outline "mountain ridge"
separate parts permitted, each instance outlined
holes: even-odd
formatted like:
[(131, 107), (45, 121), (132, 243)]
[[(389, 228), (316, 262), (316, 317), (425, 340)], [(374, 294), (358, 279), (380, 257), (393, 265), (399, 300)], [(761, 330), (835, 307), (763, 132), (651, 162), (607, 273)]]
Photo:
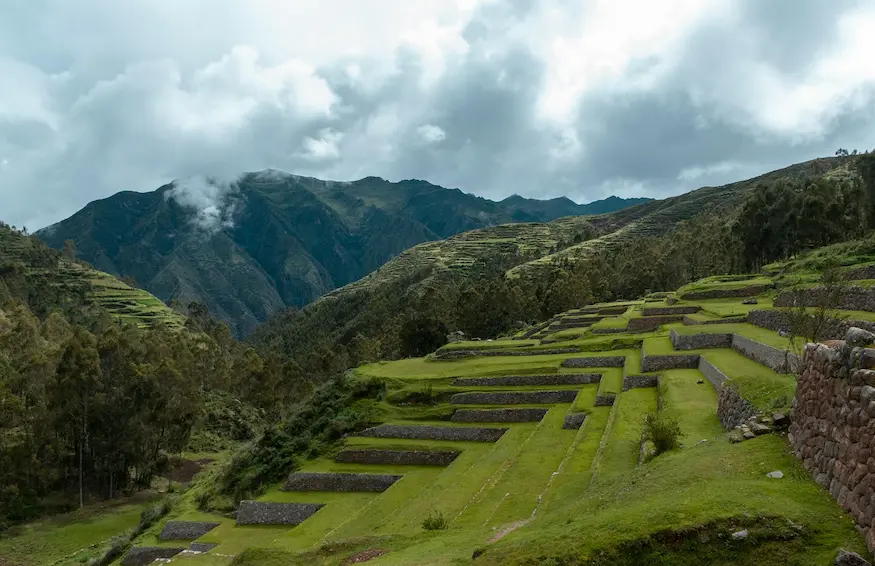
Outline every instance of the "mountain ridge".
[(509, 205), (416, 179), (393, 183), (375, 176), (347, 182), (327, 181), (270, 169), (244, 174), (233, 183), (201, 178), (174, 181), (147, 193), (124, 191), (90, 203), (69, 218), (38, 231), (37, 235), (52, 247), (61, 248), (66, 240), (74, 240), (79, 256), (101, 270), (117, 275), (134, 277), (138, 284), (166, 302), (199, 300), (228, 323), (237, 336), (247, 335), (273, 312), (286, 307), (300, 307), (341, 286), (360, 279), (404, 251), (420, 243), (444, 239), (463, 232), (506, 223), (544, 221), (603, 208), (625, 206), (649, 199), (623, 199), (579, 205), (568, 199), (517, 199)]

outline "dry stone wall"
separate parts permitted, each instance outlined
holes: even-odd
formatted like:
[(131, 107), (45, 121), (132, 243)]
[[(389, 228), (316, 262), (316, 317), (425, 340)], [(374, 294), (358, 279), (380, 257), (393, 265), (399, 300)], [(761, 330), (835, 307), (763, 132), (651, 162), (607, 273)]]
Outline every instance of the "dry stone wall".
[(641, 311), (644, 317), (675, 315), (686, 315), (695, 313), (701, 310), (701, 307), (697, 306), (683, 306), (679, 307), (646, 307)]
[(597, 383), (601, 380), (601, 374), (590, 373), (586, 374), (567, 374), (518, 375), (496, 377), (460, 378), (453, 379), (452, 386), (535, 386), (558, 385), (579, 385)]
[[(841, 309), (875, 312), (875, 287), (849, 286), (843, 293), (835, 307)], [(818, 306), (823, 300), (825, 290), (819, 287), (806, 289), (783, 291), (774, 299), (774, 306), (778, 307), (807, 306)]]
[(791, 352), (782, 350), (767, 345), (737, 334), (732, 337), (732, 348), (750, 359), (768, 367), (779, 373), (792, 373), (798, 370), (799, 366), (799, 356)]
[[(757, 309), (751, 311), (747, 317), (747, 321), (755, 325), (778, 332), (788, 332), (790, 328), (789, 318), (785, 312), (778, 310), (767, 310)], [(827, 323), (823, 333), (822, 339), (827, 340), (837, 340), (842, 338), (850, 328), (860, 328), (871, 332), (875, 332), (875, 323), (867, 321), (830, 319)]]
[(460, 393), (453, 395), (450, 399), (450, 404), (506, 405), (511, 404), (544, 404), (567, 403), (573, 402), (577, 395), (577, 390), (557, 390), (555, 391), (519, 391), (497, 392), (480, 392)]
[(168, 521), (164, 526), (159, 536), (159, 540), (194, 540), (202, 536), (213, 529), (219, 526), (220, 523), (214, 522), (173, 521)]
[(577, 368), (590, 368), (613, 367), (623, 367), (625, 363), (625, 356), (590, 356), (592, 357), (569, 358), (564, 360), (561, 365), (564, 367)]
[(485, 349), (479, 350), (466, 350), (458, 349), (437, 351), (434, 355), (435, 359), (445, 360), (472, 357), (522, 356), (565, 354), (582, 352), (579, 347), (567, 347), (565, 348), (539, 349), (520, 350), (504, 349), (498, 348), (490, 350)]
[(713, 348), (727, 348), (731, 347), (733, 337), (732, 333), (711, 333), (689, 334), (680, 334), (673, 328), (670, 333), (670, 339), (675, 350), (687, 350)]
[(124, 566), (144, 566), (152, 564), (155, 560), (162, 559), (169, 559), (186, 550), (185, 548), (153, 547), (132, 547), (120, 564)]
[(622, 391), (626, 391), (635, 388), (640, 388), (659, 387), (659, 375), (627, 375), (623, 377)]
[(663, 325), (682, 321), (685, 316), (681, 314), (674, 315), (654, 316), (649, 316), (634, 318), (630, 319), (626, 329), (627, 332), (637, 332), (653, 330)]
[[(699, 362), (698, 370), (706, 377), (716, 390), (720, 390), (728, 379), (726, 375), (715, 366), (708, 361), (705, 356), (701, 356)], [(720, 407), (718, 403), (718, 417), (720, 413)]]
[[(397, 425), (383, 424), (363, 430), (359, 435), (365, 437), (456, 441), (497, 442), (508, 429), (500, 428), (466, 427), (422, 425)], [(537, 409), (544, 412), (547, 410)]]
[(619, 315), (625, 313), (628, 308), (627, 306), (617, 306), (615, 307), (605, 307), (601, 308), (596, 311), (599, 315)]
[(575, 413), (566, 415), (564, 419), (562, 429), (579, 429), (583, 424), (586, 418), (586, 413)]
[(246, 500), (240, 502), (237, 514), (237, 525), (298, 525), (317, 512), (325, 504), (297, 503), (283, 503)]
[(598, 394), (595, 399), (594, 406), (611, 406), (615, 403), (616, 395), (614, 394), (608, 394), (606, 395)]
[(648, 355), (642, 347), (642, 371), (646, 372), (661, 371), (671, 369), (695, 369), (699, 367), (699, 354), (669, 355)]
[(724, 384), (718, 391), (718, 408), (717, 415), (723, 427), (728, 429), (743, 425), (752, 417), (759, 415), (759, 411), (740, 394), (735, 386), (731, 384)]
[(357, 473), (324, 473), (298, 472), (291, 474), (282, 488), (283, 491), (320, 491), (343, 492), (384, 492), (403, 476), (400, 475)]
[(741, 298), (754, 296), (765, 292), (773, 288), (773, 285), (751, 285), (746, 287), (731, 289), (717, 289), (702, 291), (695, 291), (682, 294), (680, 299), (687, 300), (700, 300), (722, 298)]
[(683, 317), (683, 323), (686, 325), (704, 325), (721, 324), (742, 323), (746, 321), (746, 317), (742, 316), (738, 317), (729, 317), (707, 320), (697, 320), (688, 315)]
[(549, 409), (541, 408), (502, 408), (500, 409), (459, 409), (455, 411), (451, 419), (453, 422), (494, 422), (498, 423), (509, 422), (540, 422), (546, 414)]
[(875, 350), (865, 348), (875, 342), (875, 335), (858, 329), (850, 329), (844, 342), (835, 343), (835, 347), (819, 344), (810, 344), (806, 347), (802, 363), (802, 369), (793, 403), (789, 438), (796, 455), (818, 483), (829, 491), (842, 507), (848, 511), (864, 534), (870, 552), (875, 551), (875, 370)]
[(405, 450), (373, 449), (349, 449), (340, 451), (334, 460), (343, 463), (400, 465), (424, 465), (447, 466), (459, 455), (460, 451), (427, 451)]

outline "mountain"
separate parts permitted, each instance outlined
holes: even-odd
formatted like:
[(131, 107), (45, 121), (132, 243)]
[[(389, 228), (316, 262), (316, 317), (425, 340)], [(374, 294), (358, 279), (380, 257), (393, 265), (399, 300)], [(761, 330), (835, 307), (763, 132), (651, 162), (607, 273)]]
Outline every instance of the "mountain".
[(79, 257), (108, 273), (136, 278), (137, 283), (166, 302), (200, 300), (230, 325), (237, 336), (246, 335), (272, 313), (286, 306), (302, 306), (338, 287), (360, 279), (406, 249), (423, 242), (440, 240), (461, 232), (511, 222), (551, 220), (561, 216), (578, 215), (635, 204), (644, 199), (612, 199), (581, 205), (564, 198), (545, 201), (513, 197), (497, 202), (414, 179), (395, 183), (371, 176), (354, 182), (333, 182), (268, 170), (245, 174), (232, 184), (211, 180), (176, 181), (149, 193), (124, 192), (91, 203), (69, 218), (36, 233), (48, 244), (59, 249), (66, 240), (74, 240)]

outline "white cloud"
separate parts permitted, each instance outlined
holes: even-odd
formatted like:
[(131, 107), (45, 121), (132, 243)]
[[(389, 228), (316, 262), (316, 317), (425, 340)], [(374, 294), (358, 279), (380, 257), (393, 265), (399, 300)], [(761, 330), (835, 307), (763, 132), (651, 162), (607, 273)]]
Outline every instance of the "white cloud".
[(173, 200), (182, 207), (189, 209), (193, 212), (192, 223), (207, 235), (211, 235), (221, 230), (233, 228), (234, 224), (234, 216), (239, 208), (239, 204), (237, 184), (238, 179), (223, 179), (199, 175), (190, 178), (174, 181), (172, 188), (165, 193), (165, 199)]
[(446, 139), (446, 132), (441, 128), (432, 124), (426, 124), (417, 128), (417, 132), (424, 143), (433, 144), (438, 143)]

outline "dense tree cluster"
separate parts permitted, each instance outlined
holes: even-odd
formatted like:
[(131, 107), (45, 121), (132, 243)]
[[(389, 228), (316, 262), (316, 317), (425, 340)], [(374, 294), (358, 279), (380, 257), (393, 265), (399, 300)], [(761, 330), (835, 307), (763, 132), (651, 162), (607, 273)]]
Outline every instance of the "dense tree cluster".
[(7, 261), (0, 273), (0, 524), (21, 520), (40, 512), (49, 500), (68, 505), (94, 498), (110, 497), (145, 486), (167, 466), (168, 456), (183, 450), (193, 440), (243, 440), (256, 436), (251, 422), (238, 422), (240, 414), (253, 415), (263, 423), (275, 419), (288, 401), (299, 399), (312, 388), (293, 364), (259, 356), (253, 348), (234, 341), (226, 325), (215, 322), (201, 305), (191, 304), (186, 330), (179, 331), (156, 326), (150, 329), (120, 323), (88, 303), (83, 293), (60, 290), (45, 281), (44, 271), (58, 268), (58, 253), (22, 239), (25, 235), (0, 225), (5, 251), (18, 244), (15, 262)]

